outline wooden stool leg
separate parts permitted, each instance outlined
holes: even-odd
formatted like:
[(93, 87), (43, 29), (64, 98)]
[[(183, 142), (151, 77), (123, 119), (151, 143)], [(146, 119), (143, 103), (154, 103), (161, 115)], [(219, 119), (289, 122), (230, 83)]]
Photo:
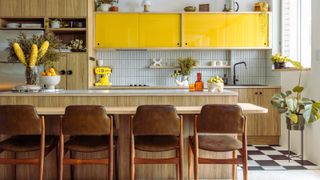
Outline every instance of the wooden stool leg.
[[(237, 169), (236, 168), (236, 164), (232, 164), (232, 180), (236, 180)], [(238, 158), (236, 156), (236, 151), (232, 151), (232, 158), (234, 159)]]
[(63, 173), (64, 161), (63, 163), (64, 155), (64, 139), (63, 135), (60, 135), (59, 154), (59, 180), (63, 180)]
[(56, 170), (57, 176), (56, 174), (58, 180), (59, 174), (59, 143), (56, 147)]
[[(71, 164), (70, 167), (70, 179), (73, 180), (74, 180), (74, 176), (75, 168), (73, 164)], [(72, 151), (70, 149), (70, 159), (73, 159), (74, 157), (74, 155)]]
[(115, 167), (114, 166), (115, 170), (115, 179), (118, 180), (118, 173), (119, 175), (118, 170), (118, 159), (119, 161), (118, 152), (118, 146), (116, 146), (115, 151), (115, 159), (114, 157), (115, 161), (114, 159)]
[(192, 149), (190, 142), (188, 144), (188, 180), (191, 180), (191, 164), (192, 154), (192, 150), (191, 147)]
[(184, 157), (183, 152), (184, 154), (183, 149), (183, 144), (180, 144), (180, 148), (179, 153), (180, 153), (179, 158), (179, 174), (180, 172), (179, 177), (179, 179), (182, 180), (184, 179), (184, 172), (183, 174), (184, 168)]
[[(13, 166), (13, 176), (14, 180), (18, 179), (16, 178), (17, 170), (17, 166), (15, 163)], [(13, 156), (15, 156), (12, 158), (16, 159), (17, 157), (17, 153), (15, 152), (13, 152)]]
[(247, 157), (247, 150), (246, 146), (243, 146), (242, 155), (243, 171), (243, 178), (244, 180), (248, 180), (248, 172)]
[[(176, 170), (175, 168), (176, 172), (176, 179), (178, 180), (179, 178), (179, 163), (176, 163)], [(180, 150), (176, 149), (176, 157), (179, 158), (179, 151)]]
[(134, 150), (131, 150), (131, 154), (130, 167), (130, 179), (133, 180), (134, 180), (135, 176), (135, 165), (134, 158), (135, 160), (134, 154)]
[(43, 180), (44, 166), (45, 150), (45, 131), (44, 118), (42, 115), (41, 124), (41, 138), (40, 147), (39, 164), (39, 180)]
[(194, 180), (198, 180), (198, 163), (199, 165), (198, 160), (198, 149), (195, 148), (194, 153)]

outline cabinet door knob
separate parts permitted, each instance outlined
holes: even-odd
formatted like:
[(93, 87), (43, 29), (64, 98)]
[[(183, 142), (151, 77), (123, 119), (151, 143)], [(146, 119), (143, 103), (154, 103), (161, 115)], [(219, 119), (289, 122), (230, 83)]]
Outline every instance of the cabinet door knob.
[(62, 70), (58, 73), (61, 75), (65, 75), (66, 73), (66, 71), (64, 70)]
[(180, 43), (177, 43), (177, 45), (180, 45)]
[(258, 93), (261, 95), (264, 93), (260, 92)]
[(255, 92), (255, 95), (258, 95), (258, 92)]
[(188, 45), (188, 43), (185, 43), (185, 45)]
[(72, 73), (72, 70), (68, 70), (70, 71), (67, 71), (67, 75), (72, 75), (73, 71)]

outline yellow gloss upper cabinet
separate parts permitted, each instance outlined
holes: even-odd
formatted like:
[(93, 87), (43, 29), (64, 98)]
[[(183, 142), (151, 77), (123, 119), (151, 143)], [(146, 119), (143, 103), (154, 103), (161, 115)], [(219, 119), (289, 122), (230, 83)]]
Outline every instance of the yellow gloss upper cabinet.
[(95, 24), (96, 28), (95, 32), (96, 36), (96, 45), (95, 43), (96, 48), (139, 48), (139, 27), (138, 29), (139, 23), (139, 18), (138, 14), (122, 14), (104, 13), (106, 14), (100, 13), (102, 14), (96, 14), (96, 20)]
[(226, 47), (269, 47), (269, 15), (266, 13), (259, 14), (255, 13), (256, 14), (226, 14)]
[(181, 47), (181, 14), (139, 14), (139, 43), (140, 47), (144, 48), (167, 47)]
[(225, 41), (226, 33), (225, 29), (226, 23), (226, 14), (210, 14), (185, 13), (183, 16), (183, 47), (225, 47)]

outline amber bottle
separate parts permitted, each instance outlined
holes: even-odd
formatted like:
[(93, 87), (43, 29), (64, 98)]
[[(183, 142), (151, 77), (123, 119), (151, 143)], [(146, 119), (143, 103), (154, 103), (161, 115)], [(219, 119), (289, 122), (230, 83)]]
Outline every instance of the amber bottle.
[(195, 91), (203, 91), (204, 88), (204, 84), (201, 78), (201, 73), (197, 73), (197, 81), (195, 83)]

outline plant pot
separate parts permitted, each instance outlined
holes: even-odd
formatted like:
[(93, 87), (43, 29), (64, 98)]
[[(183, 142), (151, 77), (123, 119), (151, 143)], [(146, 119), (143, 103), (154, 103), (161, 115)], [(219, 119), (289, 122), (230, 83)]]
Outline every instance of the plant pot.
[(38, 85), (39, 83), (39, 78), (38, 67), (36, 66), (32, 67), (26, 67), (25, 72), (25, 77), (27, 86), (28, 85)]
[[(189, 76), (178, 76), (175, 80), (175, 81), (178, 86), (185, 87), (189, 87)], [(180, 81), (179, 79), (180, 77)]]
[(275, 62), (274, 64), (274, 68), (277, 69), (285, 69), (286, 67), (286, 66), (285, 62)]
[(298, 115), (298, 121), (297, 123), (293, 123), (288, 117), (286, 117), (287, 129), (290, 130), (304, 130), (305, 124), (305, 120), (303, 116), (304, 115)]

